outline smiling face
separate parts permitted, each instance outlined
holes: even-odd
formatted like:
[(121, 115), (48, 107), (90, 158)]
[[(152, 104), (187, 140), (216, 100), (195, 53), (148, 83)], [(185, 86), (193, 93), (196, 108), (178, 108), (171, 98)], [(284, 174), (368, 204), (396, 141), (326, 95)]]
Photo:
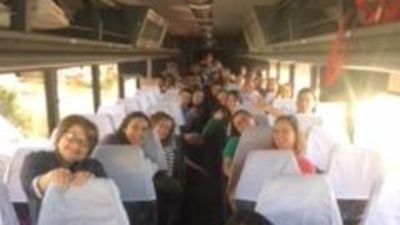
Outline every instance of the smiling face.
[(131, 119), (126, 127), (123, 131), (125, 136), (127, 140), (131, 145), (136, 145), (134, 146), (141, 145), (143, 142), (149, 127), (149, 123), (143, 118), (137, 117), (132, 119)]
[(243, 113), (239, 113), (232, 119), (233, 125), (238, 132), (238, 133), (242, 134), (247, 128), (255, 126), (255, 122), (253, 118), (252, 117), (248, 115)]
[(287, 120), (278, 120), (275, 124), (273, 130), (273, 140), (277, 149), (282, 150), (295, 150), (296, 148), (296, 133), (294, 129), (291, 125)]
[(229, 95), (228, 95), (226, 103), (227, 108), (232, 112), (238, 108), (240, 104), (240, 103), (239, 99), (235, 96), (231, 94)]
[(190, 105), (191, 99), (191, 93), (186, 91), (182, 91), (184, 92), (181, 92), (179, 96), (180, 96), (180, 101), (181, 107), (186, 108)]
[(87, 136), (83, 127), (79, 125), (73, 125), (63, 134), (62, 134), (57, 144), (57, 148), (59, 153), (64, 160), (69, 164), (82, 161), (88, 156), (90, 147), (89, 141)]
[(218, 102), (221, 106), (225, 106), (226, 104), (228, 95), (227, 94), (225, 91), (222, 91), (218, 93), (217, 98)]
[(161, 142), (163, 142), (167, 140), (170, 135), (172, 131), (173, 126), (173, 122), (169, 119), (162, 119), (154, 126), (153, 130), (158, 136)]
[(204, 100), (204, 93), (201, 91), (196, 91), (193, 93), (192, 100), (193, 105), (197, 105), (197, 106), (202, 104)]
[(315, 105), (315, 102), (313, 94), (309, 92), (303, 92), (305, 93), (300, 93), (297, 100), (297, 109), (298, 113), (311, 114), (312, 114), (312, 111)]

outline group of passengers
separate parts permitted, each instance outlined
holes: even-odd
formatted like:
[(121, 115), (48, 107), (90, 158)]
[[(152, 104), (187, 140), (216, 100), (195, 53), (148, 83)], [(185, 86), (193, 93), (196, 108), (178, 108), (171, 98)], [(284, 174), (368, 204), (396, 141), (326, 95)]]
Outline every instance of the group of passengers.
[[(175, 131), (178, 125), (173, 116), (160, 111), (149, 116), (144, 112), (132, 112), (124, 119), (115, 135), (110, 139), (110, 143), (141, 146), (151, 129), (159, 139), (167, 165), (166, 170), (157, 172), (153, 180), (156, 188), (158, 201), (158, 225), (192, 224), (222, 224), (232, 212), (225, 189), (232, 174), (232, 166), (240, 137), (247, 129), (257, 126), (258, 121), (254, 113), (242, 105), (250, 104), (267, 115), (275, 117), (271, 139), (275, 150), (292, 150), (302, 174), (315, 174), (317, 169), (304, 155), (306, 142), (296, 117), (276, 109), (273, 105), (275, 99), (293, 99), (292, 88), (290, 84), (279, 85), (274, 78), (265, 79), (255, 72), (248, 72), (243, 66), (237, 76), (209, 54), (202, 61), (190, 67), (190, 75), (182, 78), (167, 72), (162, 75), (159, 83), (161, 95), (167, 95), (175, 91), (177, 99), (183, 113), (184, 123), (179, 129), (179, 136)], [(58, 125), (55, 138), (55, 152), (35, 152), (27, 156), (23, 164), (21, 180), (28, 199), (32, 224), (36, 224), (41, 206), (42, 199), (51, 182), (65, 189), (72, 185), (82, 185), (93, 177), (108, 177), (100, 162), (90, 157), (98, 142), (98, 130), (93, 123), (78, 114), (64, 118)], [(297, 113), (312, 114), (316, 99), (311, 89), (304, 88), (298, 94), (296, 100)], [(227, 224), (270, 224), (264, 219), (259, 219), (252, 212), (236, 212)], [(129, 215), (129, 206), (125, 205)]]

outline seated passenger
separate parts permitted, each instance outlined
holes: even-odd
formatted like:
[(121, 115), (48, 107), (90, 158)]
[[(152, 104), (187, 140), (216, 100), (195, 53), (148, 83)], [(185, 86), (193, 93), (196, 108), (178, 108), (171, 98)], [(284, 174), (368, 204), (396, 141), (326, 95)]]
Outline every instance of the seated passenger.
[(144, 113), (136, 111), (137, 112), (133, 112), (126, 117), (125, 118), (121, 124), (117, 132), (117, 136), (119, 144), (126, 144), (130, 145), (139, 146), (143, 144), (145, 138), (147, 133), (150, 126), (150, 121), (149, 119)]
[[(308, 88), (304, 88), (299, 91), (299, 92), (297, 96), (296, 103), (296, 109), (297, 107), (296, 113), (299, 114), (308, 115), (312, 115), (315, 107), (316, 98), (312, 90)], [(266, 112), (270, 114), (275, 117), (280, 117), (278, 116), (284, 115), (284, 113), (278, 110), (271, 105), (263, 102), (259, 102), (259, 107)]]
[(293, 96), (292, 89), (291, 85), (288, 83), (284, 84), (279, 86), (277, 94), (276, 99), (292, 99)]
[(117, 144), (130, 145), (134, 147), (139, 147), (134, 149), (140, 149), (141, 153), (145, 157), (149, 159), (156, 165), (158, 170), (162, 170), (167, 168), (166, 161), (162, 154), (162, 147), (157, 139), (150, 130), (150, 120), (143, 112), (136, 111), (128, 115), (123, 121), (120, 127), (117, 132)]
[(156, 188), (158, 205), (158, 225), (171, 225), (176, 223), (179, 217), (178, 213), (181, 199), (183, 174), (183, 160), (180, 149), (179, 151), (173, 132), (175, 124), (173, 118), (163, 112), (158, 112), (151, 116), (151, 121), (153, 130), (157, 135), (162, 145), (167, 163), (167, 173), (159, 172), (153, 179)]
[(232, 215), (226, 224), (227, 225), (273, 225), (273, 224), (261, 215), (256, 212), (245, 210), (241, 210)]
[(186, 122), (187, 118), (188, 110), (190, 109), (192, 93), (190, 89), (188, 88), (182, 88), (179, 92), (179, 104), (182, 110), (185, 120)]
[(251, 114), (248, 112), (244, 110), (239, 110), (232, 116), (230, 124), (231, 124), (232, 133), (231, 137), (227, 141), (223, 150), (223, 168), (224, 174), (228, 177), (230, 177), (233, 158), (235, 154), (239, 140), (240, 136), (243, 132), (243, 131), (249, 127), (255, 126), (255, 122)]
[(229, 91), (227, 96), (226, 105), (227, 108), (233, 116), (234, 113), (239, 107), (242, 102), (242, 100), (241, 96), (239, 92), (235, 90), (230, 90), (232, 91)]
[(176, 175), (180, 172), (178, 167), (179, 161), (179, 154), (178, 150), (177, 141), (174, 136), (174, 132), (175, 123), (173, 118), (167, 114), (163, 112), (157, 112), (151, 116), (151, 124), (153, 130), (160, 140), (163, 149), (163, 153), (167, 161), (167, 174), (172, 177)]
[(92, 177), (106, 177), (103, 166), (97, 161), (93, 159), (88, 159), (97, 142), (98, 138), (98, 131), (94, 124), (83, 117), (76, 115), (65, 117), (58, 125), (55, 141), (56, 151), (52, 152), (45, 151), (32, 153), (25, 158), (21, 173), (21, 182), (28, 199), (29, 210), (32, 224), (36, 224), (37, 222), (43, 196), (51, 182), (64, 188), (68, 188), (71, 185), (83, 185)]
[(187, 124), (183, 127), (183, 132), (193, 132), (200, 133), (203, 127), (207, 121), (208, 119), (208, 113), (205, 106), (204, 96), (204, 92), (200, 89), (194, 89), (191, 102), (191, 106), (188, 112), (187, 117)]
[(306, 147), (305, 142), (299, 127), (297, 120), (294, 116), (281, 116), (276, 119), (273, 129), (272, 137), (273, 141), (273, 148), (280, 150), (290, 150), (294, 151), (298, 164), (300, 169), (303, 174), (315, 174), (316, 170), (315, 166), (311, 164), (311, 162), (303, 156)]
[(312, 90), (308, 88), (304, 88), (300, 90), (297, 96), (296, 104), (297, 108), (297, 113), (299, 114), (303, 114), (310, 115), (314, 113), (315, 104), (316, 102), (316, 98)]

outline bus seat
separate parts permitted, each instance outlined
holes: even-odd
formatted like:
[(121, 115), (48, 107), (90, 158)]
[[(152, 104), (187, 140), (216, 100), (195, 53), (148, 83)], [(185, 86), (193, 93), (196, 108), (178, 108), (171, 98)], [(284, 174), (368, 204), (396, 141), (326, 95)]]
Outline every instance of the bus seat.
[(125, 108), (126, 114), (128, 114), (135, 111), (141, 111), (143, 110), (138, 100), (134, 97), (132, 97), (123, 99), (117, 101), (117, 104), (122, 104)]
[(333, 193), (326, 179), (321, 176), (283, 176), (276, 179), (270, 184), (264, 186), (260, 195), (257, 201), (256, 210), (259, 213), (270, 220), (273, 224), (286, 225), (342, 225), (342, 221), (340, 215)]
[(359, 149), (352, 147), (348, 148), (342, 147), (333, 154), (332, 163), (328, 171), (328, 177), (331, 183), (340, 207), (342, 214), (343, 220), (355, 223), (359, 222), (363, 217), (365, 209), (370, 198), (373, 197), (374, 190), (379, 187), (382, 180), (383, 174), (382, 162), (380, 160), (378, 154), (372, 151), (364, 149)]
[(128, 214), (131, 225), (155, 225), (157, 216), (156, 211), (156, 194), (152, 178), (155, 171), (154, 165), (147, 159), (143, 156), (143, 152), (139, 149), (132, 149), (135, 147), (124, 145), (108, 145), (104, 146), (98, 146), (94, 152), (93, 157), (99, 160), (103, 165), (108, 176), (116, 182), (121, 194), (121, 198), (124, 202), (125, 208)]
[(51, 185), (47, 191), (42, 202), (39, 218), (38, 225), (50, 225), (61, 224), (68, 225), (85, 224), (108, 225), (129, 225), (129, 223), (127, 215), (123, 208), (118, 189), (113, 181), (105, 179), (97, 178), (89, 181), (84, 185), (80, 187), (76, 186), (72, 186), (67, 190), (65, 191), (54, 185)]
[(97, 115), (103, 115), (101, 114), (109, 115), (111, 118), (112, 123), (114, 130), (118, 130), (118, 129), (121, 124), (123, 120), (126, 116), (125, 106), (121, 104), (115, 104), (113, 105), (102, 105), (97, 112)]
[(365, 218), (364, 225), (396, 225), (400, 224), (400, 184), (398, 180), (398, 172), (396, 172), (387, 174), (384, 179), (382, 184), (380, 188), (376, 190), (376, 194), (374, 196), (371, 200), (370, 205)]
[(182, 110), (179, 106), (178, 103), (170, 101), (166, 101), (151, 106), (148, 108), (147, 113), (150, 115), (160, 111), (164, 112), (173, 117), (176, 124), (176, 132), (179, 131), (179, 127), (183, 125), (184, 125), (185, 122)]
[(50, 151), (54, 150), (54, 146), (35, 146), (31, 147), (25, 146), (23, 147), (19, 147), (12, 159), (7, 169), (5, 176), (5, 181), (9, 191), (10, 197), (11, 202), (16, 203), (27, 203), (27, 198), (22, 186), (20, 179), (20, 175), (24, 159), (29, 153), (39, 151)]
[(265, 150), (259, 150), (250, 152), (245, 162), (236, 190), (235, 196), (236, 200), (256, 202), (257, 199), (264, 185), (268, 185), (273, 182), (273, 180), (282, 175), (301, 175), (301, 174), (295, 159), (293, 153), (289, 151)]
[(321, 118), (323, 125), (325, 129), (332, 137), (335, 141), (341, 144), (349, 144), (350, 142), (349, 134), (347, 132), (347, 115), (346, 103), (338, 102), (323, 102), (318, 104), (316, 108), (316, 114)]
[(5, 175), (8, 167), (11, 161), (12, 157), (4, 155), (0, 155), (0, 182), (4, 180), (5, 179)]
[(16, 211), (18, 217), (20, 221), (29, 221), (29, 213), (28, 209), (27, 198), (21, 182), (20, 177), (22, 167), (25, 156), (26, 156), (32, 152), (41, 151), (52, 151), (56, 148), (49, 142), (46, 144), (34, 145), (30, 146), (26, 145), (26, 146), (22, 145), (18, 148), (13, 157), (7, 169), (5, 176), (5, 182), (9, 191), (10, 200), (13, 204)]
[(152, 104), (149, 100), (149, 99), (146, 93), (143, 92), (139, 92), (135, 95), (134, 99), (135, 98), (139, 104), (142, 111), (147, 111), (147, 110)]
[(163, 155), (163, 148), (159, 139), (156, 134), (152, 131), (150, 131), (146, 137), (144, 141), (143, 146), (144, 155), (153, 163), (157, 165), (159, 171), (160, 170), (166, 170), (167, 168), (167, 163), (166, 158), (164, 153)]
[(99, 134), (98, 137), (99, 141), (100, 141), (105, 138), (109, 135), (115, 133), (116, 129), (115, 131), (113, 124), (112, 123), (111, 116), (102, 114), (95, 115), (89, 114), (84, 114), (86, 115), (81, 115), (83, 116), (87, 119), (94, 123), (97, 126)]
[(315, 127), (311, 129), (311, 130), (308, 136), (307, 142), (307, 146), (306, 157), (319, 169), (325, 172), (327, 171), (332, 161), (332, 157), (333, 153), (337, 148), (337, 144), (329, 134), (323, 128), (319, 127)]
[(1, 201), (0, 208), (0, 225), (19, 225), (18, 220), (15, 212), (8, 195), (8, 191), (6, 185), (1, 182), (0, 183), (0, 203)]
[(315, 115), (296, 114), (295, 114), (299, 124), (299, 126), (303, 133), (308, 136), (309, 132), (315, 127), (322, 126), (322, 121), (320, 117)]
[(236, 152), (233, 159), (232, 166), (232, 175), (228, 181), (228, 193), (232, 193), (236, 187), (238, 181), (244, 164), (247, 156), (250, 151), (261, 149), (272, 149), (272, 137), (271, 139), (272, 132), (270, 126), (257, 126), (250, 129), (245, 130), (241, 137), (240, 137)]
[(342, 199), (368, 199), (377, 184), (381, 181), (383, 174), (383, 166), (378, 153), (369, 150), (350, 147), (342, 147), (334, 153), (331, 165), (328, 172), (328, 176), (333, 186), (333, 188), (337, 198)]

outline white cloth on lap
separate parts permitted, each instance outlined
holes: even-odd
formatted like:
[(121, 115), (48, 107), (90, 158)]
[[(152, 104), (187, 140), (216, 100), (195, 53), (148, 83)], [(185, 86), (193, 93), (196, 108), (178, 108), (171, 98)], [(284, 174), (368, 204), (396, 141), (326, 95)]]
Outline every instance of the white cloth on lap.
[(285, 177), (280, 177), (270, 184), (263, 187), (263, 189), (258, 199), (255, 210), (272, 222), (273, 224), (282, 225), (342, 225), (342, 221), (334, 195), (328, 184), (327, 180), (320, 176), (283, 176)]
[(237, 186), (235, 197), (237, 200), (256, 201), (264, 185), (268, 185), (274, 181), (278, 177), (284, 175), (301, 175), (300, 170), (291, 151), (275, 150), (259, 150), (250, 152), (247, 158)]
[(123, 201), (131, 202), (140, 201), (154, 201), (156, 198), (155, 191), (152, 179), (155, 169), (151, 161), (145, 158), (141, 149), (128, 145), (105, 145), (103, 146), (99, 146), (94, 152), (93, 157), (101, 162), (108, 176), (115, 181), (121, 193), (121, 197)]
[(58, 224), (67, 225), (129, 225), (129, 221), (120, 199), (118, 190), (113, 181), (105, 179), (92, 179), (82, 186), (72, 186), (65, 191), (54, 185), (50, 185), (46, 192), (45, 196), (42, 203), (39, 218), (38, 225), (54, 225)]

